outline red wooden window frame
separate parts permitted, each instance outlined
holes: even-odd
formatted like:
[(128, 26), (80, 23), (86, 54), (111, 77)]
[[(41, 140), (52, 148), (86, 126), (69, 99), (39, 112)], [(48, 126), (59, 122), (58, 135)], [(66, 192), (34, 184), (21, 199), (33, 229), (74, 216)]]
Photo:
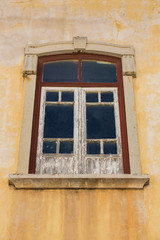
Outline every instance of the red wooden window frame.
[[(34, 110), (32, 128), (31, 148), (30, 152), (29, 173), (35, 173), (36, 165), (36, 157), (38, 137), (39, 117), (40, 111), (41, 91), (42, 87), (103, 87), (117, 87), (118, 91), (119, 108), (120, 118), (121, 139), (122, 143), (123, 166), (124, 172), (126, 174), (130, 173), (129, 158), (126, 122), (125, 110), (124, 97), (124, 91), (123, 84), (122, 67), (121, 58), (113, 57), (109, 56), (92, 54), (78, 53), (71, 54), (59, 55), (47, 56), (43, 56), (38, 58), (37, 76), (36, 87), (35, 97)], [(81, 63), (82, 59), (89, 60), (96, 60), (110, 62), (116, 64), (117, 70), (117, 83), (81, 83)], [(79, 60), (79, 78), (77, 83), (47, 82), (42, 82), (43, 68), (43, 64), (50, 62), (56, 61), (59, 60)]]

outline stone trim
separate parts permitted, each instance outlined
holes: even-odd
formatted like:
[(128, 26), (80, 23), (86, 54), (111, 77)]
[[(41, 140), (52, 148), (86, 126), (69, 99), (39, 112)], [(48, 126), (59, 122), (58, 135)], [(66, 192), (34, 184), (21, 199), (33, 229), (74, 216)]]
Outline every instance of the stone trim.
[(123, 75), (125, 76), (129, 76), (136, 77), (136, 73), (135, 62), (134, 55), (123, 55), (122, 60)]
[[(86, 42), (85, 47), (78, 47), (79, 50), (81, 50), (85, 49), (91, 51), (100, 51), (107, 55), (118, 56), (129, 55), (134, 55), (134, 50), (133, 46), (125, 45), (121, 45), (103, 42), (98, 42), (90, 41), (85, 37), (74, 37), (72, 41), (60, 42), (55, 42), (42, 44), (28, 45), (25, 49), (25, 54), (32, 55), (38, 55), (42, 56), (47, 54), (48, 52), (50, 56), (52, 54), (49, 52), (59, 52), (59, 51), (63, 53), (63, 51), (75, 50), (75, 46), (79, 43), (77, 42)], [(84, 46), (84, 45), (85, 44), (81, 45)]]
[(23, 76), (32, 75), (32, 74), (36, 74), (37, 62), (37, 57), (40, 56), (59, 54), (71, 53), (80, 51), (81, 52), (97, 54), (113, 56), (120, 57), (122, 58), (123, 71), (123, 75), (131, 76), (135, 77), (136, 75), (135, 63), (134, 56), (134, 48), (131, 46), (127, 46), (119, 45), (108, 43), (100, 43), (89, 41), (88, 41), (86, 37), (74, 37), (72, 41), (70, 42), (66, 42), (52, 43), (36, 45), (28, 45), (25, 49), (25, 59), (23, 71)]
[(149, 176), (147, 175), (133, 175), (129, 174), (109, 175), (87, 175), (83, 174), (73, 175), (43, 175), (30, 174), (26, 175), (9, 175), (9, 185), (13, 185), (16, 189), (143, 189), (144, 187), (145, 186), (149, 184)]
[(86, 49), (87, 39), (86, 37), (74, 37), (73, 40), (73, 44), (74, 50), (77, 50), (82, 51)]
[(129, 152), (130, 166), (130, 170), (131, 174), (141, 174), (140, 154), (139, 153), (138, 133), (137, 127), (136, 114), (134, 97), (133, 82), (133, 77), (131, 76), (123, 76), (124, 96), (125, 102), (126, 120), (127, 128), (128, 146)]
[(28, 76), (29, 75), (36, 75), (37, 69), (37, 62), (38, 58), (37, 55), (25, 55), (23, 70), (23, 76), (24, 78)]
[(20, 173), (27, 174), (28, 172), (29, 167), (30, 149), (31, 142), (32, 126), (33, 115), (34, 107), (35, 90), (36, 84), (36, 75), (28, 75), (30, 76), (26, 78), (26, 85), (24, 103), (24, 108), (22, 125), (21, 132), (19, 156), (18, 167), (18, 173)]

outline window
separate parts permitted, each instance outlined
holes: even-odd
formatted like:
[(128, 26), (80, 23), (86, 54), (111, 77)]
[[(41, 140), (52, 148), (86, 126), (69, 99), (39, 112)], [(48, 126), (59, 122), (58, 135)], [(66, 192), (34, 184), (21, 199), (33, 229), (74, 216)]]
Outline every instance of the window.
[(126, 125), (123, 88), (121, 58), (87, 54), (76, 53), (72, 54), (39, 57), (38, 66), (36, 89), (32, 134), (29, 173), (46, 174), (117, 174), (130, 172), (129, 165), (128, 149)]
[[(149, 183), (149, 176), (141, 174), (134, 99), (133, 84), (133, 80), (136, 75), (134, 53), (133, 47), (102, 43), (91, 42), (85, 37), (74, 37), (72, 41), (68, 42), (44, 44), (31, 46), (26, 46), (23, 73), (24, 81), (26, 85), (24, 104), (24, 110), (20, 143), (18, 167), (17, 174), (9, 174), (9, 184), (14, 185), (18, 189), (79, 188), (114, 188), (124, 189), (128, 188), (141, 189)], [(106, 122), (106, 117), (109, 113), (110, 118)], [(52, 119), (55, 125), (49, 124)], [(44, 173), (53, 173), (48, 175)]]

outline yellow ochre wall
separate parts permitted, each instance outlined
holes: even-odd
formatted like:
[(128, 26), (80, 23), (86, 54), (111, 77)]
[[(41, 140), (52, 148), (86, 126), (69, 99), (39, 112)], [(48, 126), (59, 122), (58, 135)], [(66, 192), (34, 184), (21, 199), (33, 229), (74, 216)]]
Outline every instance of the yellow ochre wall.
[[(0, 240), (90, 240), (160, 240), (160, 235), (160, 116), (160, 0), (53, 0), (0, 0)], [(8, 175), (17, 171), (20, 135), (22, 119), (25, 84), (22, 77), (22, 72), (24, 57), (24, 47), (28, 44), (36, 44), (63, 41), (71, 41), (74, 36), (86, 36), (91, 41), (98, 41), (135, 46), (137, 77), (134, 81), (134, 88), (142, 170), (142, 174), (150, 174), (150, 185), (141, 190), (16, 190), (8, 184)]]

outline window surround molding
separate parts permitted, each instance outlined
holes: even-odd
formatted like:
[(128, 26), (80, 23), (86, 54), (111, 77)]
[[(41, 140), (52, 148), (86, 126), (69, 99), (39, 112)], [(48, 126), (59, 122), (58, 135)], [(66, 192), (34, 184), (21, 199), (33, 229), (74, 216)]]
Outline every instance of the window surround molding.
[[(149, 183), (149, 175), (141, 175), (141, 169), (139, 153), (138, 137), (137, 128), (135, 107), (133, 87), (133, 79), (136, 75), (134, 48), (131, 46), (125, 46), (107, 43), (87, 41), (89, 40), (85, 37), (74, 37), (72, 41), (34, 45), (28, 45), (25, 49), (25, 56), (24, 61), (23, 74), (26, 84), (26, 90), (24, 102), (24, 111), (22, 125), (18, 166), (17, 174), (13, 174), (9, 176), (9, 184), (13, 185), (17, 188), (37, 188), (36, 186), (40, 186), (38, 188), (58, 188), (58, 181), (60, 188), (142, 188)], [(59, 176), (55, 175), (51, 176), (32, 174), (28, 174), (28, 173), (31, 139), (35, 92), (37, 67), (38, 57), (42, 56), (72, 53), (79, 52), (88, 53), (118, 57), (122, 59), (123, 80), (125, 105), (126, 115), (127, 131), (129, 154), (130, 174), (89, 176), (89, 175), (82, 176), (65, 176), (67, 175)], [(64, 179), (66, 179), (68, 183), (64, 184)], [(90, 185), (85, 183), (89, 181)], [(90, 183), (92, 179), (94, 181)], [(47, 186), (47, 181), (49, 185)]]

